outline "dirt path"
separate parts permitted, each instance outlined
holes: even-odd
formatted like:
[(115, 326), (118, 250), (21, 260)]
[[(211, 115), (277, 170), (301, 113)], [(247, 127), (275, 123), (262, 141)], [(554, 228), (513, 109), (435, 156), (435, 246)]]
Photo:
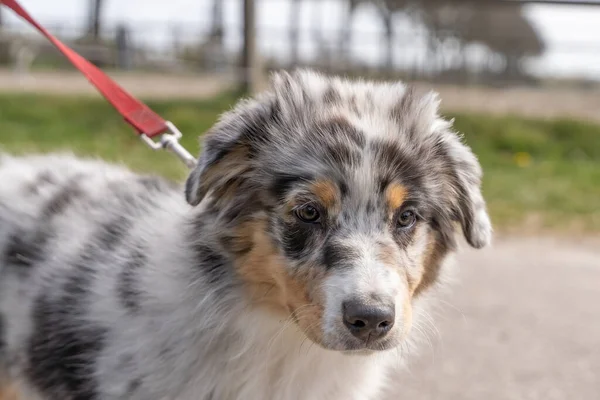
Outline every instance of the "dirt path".
[(449, 111), (472, 111), (489, 113), (497, 115), (511, 114), (521, 116), (546, 118), (565, 117), (600, 122), (600, 90), (596, 89), (583, 90), (579, 89), (555, 88), (517, 88), (499, 89), (479, 87), (464, 87), (445, 85), (433, 87), (440, 93), (443, 108)]
[[(447, 85), (434, 85), (435, 89), (440, 92), (443, 106), (447, 111), (472, 111), (499, 114), (511, 113), (518, 115), (547, 118), (560, 116), (578, 118), (600, 122), (600, 89), (590, 89), (586, 90), (550, 88), (523, 88), (497, 89), (478, 87), (463, 87)], [(140, 73), (111, 73), (113, 77), (128, 90), (136, 95), (148, 98), (206, 98), (235, 85), (235, 80), (232, 75), (224, 74), (202, 75), (175, 75)], [(35, 72), (25, 75), (19, 75), (9, 70), (0, 70), (0, 92), (24, 92), (96, 95), (95, 91), (81, 75), (75, 72)]]
[(419, 358), (400, 382), (393, 398), (419, 400), (600, 400), (600, 243), (567, 243), (554, 239), (520, 239), (497, 242), (492, 250), (468, 251), (461, 255), (461, 280), (452, 293), (443, 297), (452, 305), (443, 309), (437, 325), (441, 334), (430, 349), (425, 348)]
[[(110, 76), (126, 89), (135, 95), (147, 98), (207, 98), (213, 96), (230, 87), (234, 82), (233, 77), (226, 75), (191, 75), (187, 76), (143, 73), (110, 73)], [(22, 92), (73, 95), (98, 95), (98, 93), (82, 75), (76, 72), (60, 71), (35, 72), (27, 74), (18, 74), (13, 71), (0, 69), (0, 92)]]

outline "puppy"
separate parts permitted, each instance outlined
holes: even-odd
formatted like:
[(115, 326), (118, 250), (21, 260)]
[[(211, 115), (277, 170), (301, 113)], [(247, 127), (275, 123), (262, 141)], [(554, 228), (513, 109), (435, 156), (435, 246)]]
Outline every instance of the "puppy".
[(0, 158), (0, 337), (2, 360), (12, 378), (33, 398), (70, 400), (163, 399), (377, 399), (415, 335), (411, 329), (425, 312), (424, 306), (445, 273), (461, 227), (468, 244), (479, 249), (490, 241), (491, 227), (480, 189), (481, 170), (475, 156), (439, 114), (436, 94), (420, 95), (405, 85), (328, 78), (309, 71), (275, 74), (270, 90), (253, 100), (242, 101), (205, 135), (199, 162), (182, 189), (156, 177), (140, 176), (118, 166), (61, 155)]

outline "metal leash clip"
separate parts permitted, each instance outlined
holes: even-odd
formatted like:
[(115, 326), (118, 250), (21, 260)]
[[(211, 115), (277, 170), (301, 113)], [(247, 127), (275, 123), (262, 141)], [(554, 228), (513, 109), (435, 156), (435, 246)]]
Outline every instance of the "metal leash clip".
[(166, 125), (168, 129), (169, 133), (164, 133), (158, 142), (153, 141), (151, 138), (144, 134), (140, 135), (141, 139), (152, 149), (155, 150), (166, 149), (172, 152), (190, 168), (194, 168), (196, 165), (196, 160), (179, 142), (179, 141), (183, 135), (170, 121), (166, 121)]

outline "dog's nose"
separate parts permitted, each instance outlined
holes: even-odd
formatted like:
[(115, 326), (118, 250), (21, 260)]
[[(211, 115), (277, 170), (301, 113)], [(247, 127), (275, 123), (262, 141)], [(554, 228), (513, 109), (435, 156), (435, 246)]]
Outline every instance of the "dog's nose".
[(348, 301), (343, 303), (343, 319), (346, 326), (355, 337), (363, 340), (374, 339), (378, 339), (383, 337), (390, 331), (394, 324), (395, 318), (395, 311), (394, 306), (378, 305), (372, 305), (364, 303), (360, 301)]

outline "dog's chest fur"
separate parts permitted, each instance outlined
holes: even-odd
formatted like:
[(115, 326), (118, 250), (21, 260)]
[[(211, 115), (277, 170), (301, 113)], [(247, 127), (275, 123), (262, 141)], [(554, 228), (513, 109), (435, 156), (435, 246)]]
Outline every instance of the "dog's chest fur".
[[(214, 381), (216, 385), (211, 398), (220, 399), (244, 399), (253, 398), (276, 399), (372, 399), (379, 393), (387, 379), (387, 374), (392, 363), (399, 362), (394, 351), (374, 357), (364, 357), (350, 356), (336, 352), (324, 350), (304, 338), (302, 334), (295, 329), (281, 329), (291, 322), (277, 321), (261, 313), (250, 313), (238, 320), (241, 325), (257, 324), (257, 326), (245, 330), (246, 336), (243, 341), (236, 342), (242, 346), (232, 346), (227, 352), (228, 360), (223, 368), (207, 370), (208, 374), (215, 375), (210, 378), (198, 376), (197, 384), (191, 386), (189, 392), (182, 397), (186, 399), (195, 399), (198, 393), (203, 392), (204, 382)], [(227, 379), (224, 379), (223, 371), (227, 371)]]

